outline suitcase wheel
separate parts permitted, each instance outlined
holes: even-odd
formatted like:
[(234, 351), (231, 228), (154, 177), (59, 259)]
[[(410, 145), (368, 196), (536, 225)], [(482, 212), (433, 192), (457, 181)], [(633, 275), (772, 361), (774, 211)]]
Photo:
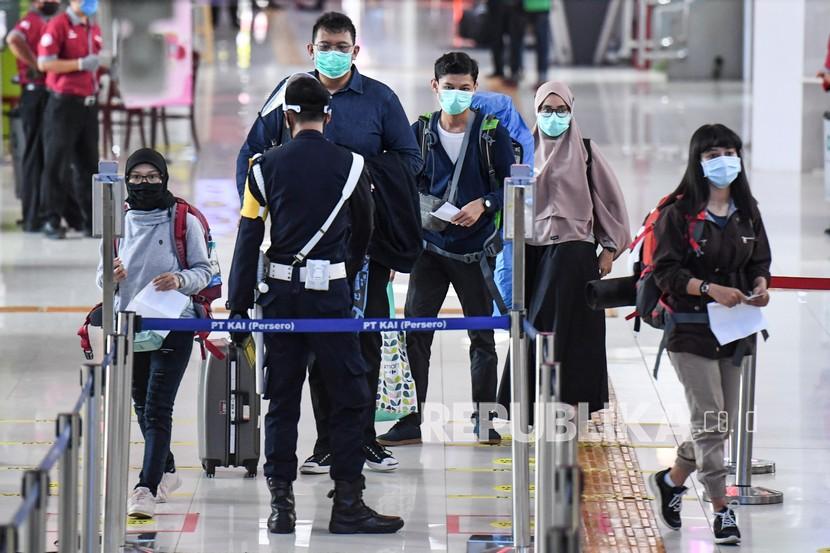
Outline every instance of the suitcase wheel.
[(215, 476), (216, 462), (211, 460), (206, 460), (202, 462), (202, 466), (206, 474), (207, 478), (214, 478)]
[(258, 473), (258, 461), (249, 461), (244, 463), (244, 466), (246, 470), (246, 478), (255, 478)]

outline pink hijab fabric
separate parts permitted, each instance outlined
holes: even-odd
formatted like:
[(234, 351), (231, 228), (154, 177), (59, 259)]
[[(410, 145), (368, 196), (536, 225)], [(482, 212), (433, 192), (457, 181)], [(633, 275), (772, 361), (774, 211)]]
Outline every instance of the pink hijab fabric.
[[(588, 155), (579, 126), (573, 116), (569, 129), (557, 138), (548, 137), (536, 126), (534, 130), (535, 149), (536, 185), (534, 190), (536, 210), (535, 219), (535, 237), (530, 243), (534, 245), (546, 245), (571, 241), (599, 242), (602, 246), (616, 250), (616, 256), (620, 255), (629, 244), (631, 235), (627, 210), (619, 183), (610, 166), (597, 147), (592, 143), (592, 169), (593, 191), (589, 185), (587, 175), (587, 163)], [(546, 99), (552, 94), (559, 95), (573, 113), (574, 97), (569, 87), (562, 82), (546, 82), (536, 93), (534, 105), (537, 113)]]

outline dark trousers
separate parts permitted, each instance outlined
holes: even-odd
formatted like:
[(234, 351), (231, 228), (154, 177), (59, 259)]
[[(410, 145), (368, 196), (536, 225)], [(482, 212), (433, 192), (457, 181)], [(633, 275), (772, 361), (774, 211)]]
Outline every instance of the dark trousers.
[[(511, 37), (511, 21), (515, 11), (513, 7), (504, 5), (503, 0), (488, 0), (489, 27), (488, 31), (491, 41), (491, 51), (494, 68), (494, 73), (499, 76), (504, 76), (505, 61), (504, 59), (505, 51), (505, 38)], [(511, 67), (514, 67), (513, 60), (511, 56)], [(518, 68), (518, 62), (514, 65)]]
[(138, 421), (145, 443), (143, 463), (137, 487), (147, 487), (155, 495), (164, 472), (175, 472), (175, 463), (170, 447), (172, 428), (172, 414), (176, 395), (189, 361), (192, 350), (194, 337), (192, 332), (171, 332), (165, 339), (159, 351), (134, 353), (132, 396)]
[[(479, 264), (468, 264), (447, 258), (431, 252), (424, 252), (417, 261), (411, 273), (405, 309), (405, 317), (437, 317), (451, 283), (460, 300), (464, 317), (487, 316), (492, 314), (493, 299), (486, 286)], [(467, 331), (471, 342), (469, 350), (472, 385), (472, 400), (476, 403), (495, 403), (497, 388), (497, 358), (493, 330)], [(416, 387), (419, 407), (426, 402), (431, 351), (434, 332), (412, 332), (407, 334), (407, 350), (411, 369)], [(420, 424), (422, 409), (418, 413), (407, 416), (404, 421), (415, 424)]]
[(42, 225), (42, 204), (43, 196), (41, 192), (44, 155), (42, 132), (44, 113), (48, 99), (48, 93), (44, 87), (36, 90), (23, 90), (20, 100), (19, 110), (24, 136), (25, 143), (22, 164), (22, 195), (23, 227), (24, 231), (31, 232), (37, 231)]
[[(92, 177), (97, 171), (99, 134), (97, 106), (85, 106), (81, 98), (69, 97), (58, 97), (51, 95), (47, 103), (43, 127), (44, 151), (44, 168), (42, 178), (42, 189), (45, 193), (46, 219), (54, 226), (60, 226), (61, 217), (65, 214), (69, 225), (76, 229), (90, 231), (92, 227), (92, 201), (91, 188)], [(68, 208), (74, 201), (80, 210), (76, 212)]]
[[(318, 437), (314, 449), (314, 454), (322, 454), (331, 452), (329, 429), (330, 431), (331, 404), (327, 392), (328, 387), (325, 381), (325, 374), (320, 370), (318, 361), (314, 361), (309, 370), (309, 381)], [(387, 293), (387, 288), (389, 281), (390, 269), (372, 260), (369, 266), (369, 276), (367, 286), (367, 300), (365, 314), (365, 318), (389, 318), (390, 309)], [(367, 367), (366, 380), (373, 398), (377, 390), (380, 367), (382, 342), (380, 333), (361, 333), (359, 338), (362, 356)], [(363, 432), (362, 444), (372, 444), (376, 439), (374, 419), (375, 411), (372, 407), (362, 425)]]
[[(310, 356), (314, 355), (317, 367), (328, 398), (328, 428), (332, 456), (331, 479), (353, 482), (360, 477), (365, 459), (362, 449), (363, 443), (362, 435), (372, 397), (366, 379), (366, 366), (361, 356), (358, 333), (311, 333), (307, 334), (265, 334), (268, 367), (267, 390), (270, 401), (268, 412), (265, 417), (265, 476), (284, 481), (295, 481), (297, 474), (297, 458), (296, 453), (302, 389)], [(345, 280), (333, 281), (328, 292), (304, 291), (301, 284), (270, 281), (272, 290), (263, 303), (265, 318), (348, 318), (351, 313), (350, 288)]]
[(528, 25), (530, 25), (534, 34), (538, 77), (540, 81), (546, 81), (549, 63), (550, 35), (549, 12), (528, 12), (518, 9), (511, 18), (510, 22), (511, 64), (511, 70), (515, 76), (523, 70), (524, 40)]

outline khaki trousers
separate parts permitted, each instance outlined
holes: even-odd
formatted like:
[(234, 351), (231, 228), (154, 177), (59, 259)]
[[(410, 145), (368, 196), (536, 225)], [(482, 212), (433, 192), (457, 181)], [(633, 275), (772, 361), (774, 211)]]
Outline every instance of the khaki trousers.
[(730, 421), (737, 421), (741, 368), (733, 365), (732, 358), (715, 360), (688, 353), (669, 352), (669, 357), (683, 386), (691, 416), (691, 440), (684, 441), (677, 449), (676, 465), (691, 472), (697, 470), (699, 479), (711, 498), (721, 498), (726, 496), (726, 479), (727, 471), (724, 465), (724, 444), (729, 435)]

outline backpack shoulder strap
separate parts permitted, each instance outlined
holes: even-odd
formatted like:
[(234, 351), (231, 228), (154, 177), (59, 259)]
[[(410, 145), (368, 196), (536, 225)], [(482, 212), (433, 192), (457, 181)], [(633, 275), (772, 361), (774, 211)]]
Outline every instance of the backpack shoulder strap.
[(483, 170), (489, 181), (491, 192), (497, 190), (498, 186), (496, 179), (494, 163), (495, 155), (495, 139), (496, 131), (499, 125), (499, 120), (495, 115), (487, 114), (482, 121), (479, 138), (479, 147)]
[(592, 172), (593, 158), (591, 142), (590, 138), (583, 138), (583, 143), (585, 148), (587, 152), (587, 156), (586, 165), (587, 166), (586, 173), (588, 183), (590, 192), (593, 194), (595, 189)]
[(419, 116), (418, 121), (418, 140), (421, 152), (422, 161), (426, 159), (427, 151), (433, 146), (431, 138), (432, 133), (431, 128), (434, 116), (434, 112), (428, 112)]
[(171, 224), (173, 236), (173, 240), (179, 265), (183, 271), (189, 268), (187, 261), (187, 215), (189, 211), (189, 204), (184, 200), (180, 198), (176, 198), (176, 202), (173, 207), (172, 219)]

